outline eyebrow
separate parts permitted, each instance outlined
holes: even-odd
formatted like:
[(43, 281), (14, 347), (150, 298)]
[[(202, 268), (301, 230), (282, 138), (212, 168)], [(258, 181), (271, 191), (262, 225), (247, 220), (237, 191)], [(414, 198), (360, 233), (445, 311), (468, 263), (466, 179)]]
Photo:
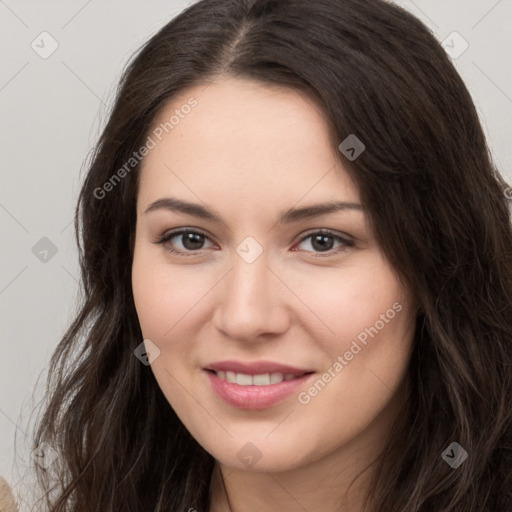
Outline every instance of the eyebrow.
[[(325, 203), (315, 204), (299, 208), (291, 208), (280, 212), (278, 224), (290, 224), (302, 220), (312, 218), (339, 211), (354, 210), (364, 213), (364, 209), (361, 204), (351, 202), (337, 201), (334, 201)], [(215, 222), (225, 224), (221, 216), (217, 213), (208, 209), (202, 205), (170, 197), (165, 197), (152, 202), (145, 211), (144, 214), (158, 210), (167, 210), (190, 215), (198, 218)]]

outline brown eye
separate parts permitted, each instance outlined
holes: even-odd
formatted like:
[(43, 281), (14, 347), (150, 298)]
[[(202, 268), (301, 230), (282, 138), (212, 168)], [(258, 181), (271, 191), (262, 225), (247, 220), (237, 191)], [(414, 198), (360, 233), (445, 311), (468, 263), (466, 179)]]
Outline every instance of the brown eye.
[[(192, 255), (191, 253), (197, 252), (204, 248), (203, 246), (208, 237), (204, 233), (188, 229), (182, 229), (182, 230), (171, 232), (164, 235), (156, 242), (165, 246), (165, 248), (171, 252), (186, 255)], [(175, 238), (175, 242), (171, 243)], [(178, 248), (174, 247), (178, 244)]]
[[(327, 256), (340, 253), (348, 247), (352, 247), (355, 243), (327, 230), (321, 230), (319, 231), (313, 232), (302, 238), (300, 244), (311, 238), (309, 245), (313, 250), (313, 252), (318, 252), (317, 256), (324, 256), (323, 252)], [(340, 242), (341, 249), (335, 250), (333, 252), (333, 247), (336, 241)]]
[[(182, 229), (164, 234), (156, 243), (164, 245), (165, 249), (172, 253), (187, 256), (191, 256), (195, 253), (199, 253), (204, 247), (205, 242), (210, 238), (204, 233), (190, 229)], [(309, 244), (312, 250), (304, 249), (307, 252), (312, 252), (314, 256), (326, 257), (335, 255), (343, 252), (346, 248), (354, 246), (355, 243), (343, 237), (328, 230), (318, 230), (309, 234), (301, 239), (300, 244), (303, 244), (307, 240), (311, 240)], [(337, 242), (338, 244), (337, 248), (333, 248)], [(292, 250), (297, 251), (294, 247)]]

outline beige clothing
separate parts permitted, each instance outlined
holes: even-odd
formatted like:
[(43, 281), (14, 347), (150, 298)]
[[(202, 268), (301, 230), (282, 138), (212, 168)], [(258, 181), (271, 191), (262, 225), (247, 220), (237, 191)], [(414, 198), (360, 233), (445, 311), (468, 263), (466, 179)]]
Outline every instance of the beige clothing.
[(18, 510), (13, 496), (9, 485), (6, 480), (0, 477), (0, 512), (17, 512)]

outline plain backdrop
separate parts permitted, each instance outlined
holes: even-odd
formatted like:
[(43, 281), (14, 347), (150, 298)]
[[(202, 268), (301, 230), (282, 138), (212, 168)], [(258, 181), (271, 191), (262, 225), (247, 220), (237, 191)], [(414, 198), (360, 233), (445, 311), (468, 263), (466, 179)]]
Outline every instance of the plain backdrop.
[[(77, 196), (85, 171), (83, 164), (105, 123), (120, 72), (139, 46), (191, 2), (155, 0), (146, 3), (141, 0), (0, 0), (0, 35), (1, 47), (0, 92), (1, 130), (0, 145), (1, 165), (0, 204), (1, 247), (0, 296), (1, 319), (0, 394), (0, 472), (20, 493), (24, 462), (30, 457), (28, 423), (30, 414), (43, 394), (49, 359), (74, 313), (78, 287), (78, 267), (72, 220)], [(510, 127), (512, 118), (512, 75), (509, 58), (512, 41), (512, 0), (403, 0), (398, 2), (426, 23), (440, 41), (456, 36), (451, 44), (460, 49), (467, 43), (467, 49), (453, 60), (471, 93), (480, 115), (494, 159), (505, 178), (512, 183)], [(14, 465), (14, 432), (20, 460)]]

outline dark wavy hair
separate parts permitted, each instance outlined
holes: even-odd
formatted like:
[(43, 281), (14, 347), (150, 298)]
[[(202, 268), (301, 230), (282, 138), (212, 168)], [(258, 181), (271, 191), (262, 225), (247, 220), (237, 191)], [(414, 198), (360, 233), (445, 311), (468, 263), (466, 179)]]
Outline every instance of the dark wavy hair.
[[(46, 470), (34, 463), (46, 510), (83, 512), (208, 510), (210, 481), (215, 459), (193, 439), (165, 398), (150, 369), (134, 357), (134, 350), (143, 340), (134, 304), (131, 279), (139, 164), (100, 198), (99, 191), (144, 143), (156, 115), (180, 92), (226, 75), (294, 89), (310, 95), (323, 107), (331, 134), (333, 148), (357, 185), (377, 240), (385, 256), (416, 297), (420, 306), (407, 381), (408, 398), (388, 444), (377, 459), (367, 500), (378, 512), (510, 512), (512, 508), (512, 233), (508, 186), (493, 162), (472, 98), (442, 46), (424, 24), (400, 7), (381, 0), (201, 0), (180, 13), (146, 42), (125, 68), (108, 121), (91, 156), (76, 210), (75, 225), (80, 260), (82, 297), (76, 316), (51, 358), (44, 409), (32, 439), (34, 448), (46, 442), (60, 455)], [(350, 134), (356, 134), (367, 148), (354, 162), (346, 158), (337, 147)], [(440, 455), (456, 440), (470, 455), (457, 469), (452, 469)]]

